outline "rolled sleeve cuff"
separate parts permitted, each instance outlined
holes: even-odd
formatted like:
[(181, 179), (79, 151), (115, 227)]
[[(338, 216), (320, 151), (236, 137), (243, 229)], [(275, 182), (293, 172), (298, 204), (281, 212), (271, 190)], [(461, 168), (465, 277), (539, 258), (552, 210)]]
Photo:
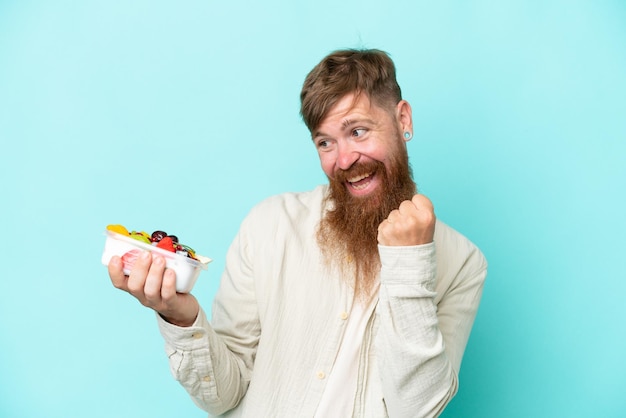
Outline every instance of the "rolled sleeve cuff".
[(435, 243), (412, 246), (378, 246), (381, 262), (381, 285), (414, 285), (418, 284), (432, 290), (434, 286), (436, 274), (436, 250)]
[(210, 327), (204, 311), (201, 308), (194, 323), (188, 327), (181, 327), (170, 323), (164, 320), (158, 313), (156, 314), (159, 330), (166, 343), (178, 350), (186, 351), (203, 348), (206, 348), (207, 333)]

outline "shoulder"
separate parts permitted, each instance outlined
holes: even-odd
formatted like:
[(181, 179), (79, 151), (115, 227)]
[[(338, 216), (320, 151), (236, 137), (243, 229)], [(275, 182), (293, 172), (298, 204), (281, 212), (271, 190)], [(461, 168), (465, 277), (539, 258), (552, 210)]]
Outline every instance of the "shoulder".
[(475, 244), (462, 234), (453, 228), (437, 219), (434, 239), (436, 247), (437, 267), (439, 277), (455, 277), (462, 272), (470, 276), (484, 276), (483, 272), (487, 270), (487, 260), (481, 251)]
[(303, 192), (287, 192), (271, 196), (261, 201), (252, 208), (249, 216), (267, 216), (271, 215), (275, 216), (277, 213), (295, 216), (309, 212), (320, 212), (327, 192), (327, 185), (320, 185), (312, 190)]
[(437, 250), (446, 253), (458, 253), (464, 255), (476, 254), (481, 256), (484, 260), (484, 257), (477, 246), (465, 236), (453, 228), (438, 219), (436, 224), (434, 240), (437, 246)]
[(256, 204), (249, 212), (242, 223), (242, 227), (265, 228), (302, 227), (307, 224), (316, 224), (320, 219), (324, 203), (324, 199), (327, 193), (327, 185), (321, 185), (309, 191), (301, 192), (290, 192), (274, 195), (267, 198)]

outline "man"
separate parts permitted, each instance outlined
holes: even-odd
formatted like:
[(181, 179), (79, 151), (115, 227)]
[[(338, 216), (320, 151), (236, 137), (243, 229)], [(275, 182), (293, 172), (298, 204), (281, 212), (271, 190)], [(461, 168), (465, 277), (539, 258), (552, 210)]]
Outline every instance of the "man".
[(245, 219), (227, 255), (226, 266), (214, 303), (211, 323), (192, 294), (176, 294), (174, 273), (164, 269), (163, 258), (146, 253), (137, 262), (129, 277), (124, 276), (119, 258), (112, 259), (108, 269), (113, 285), (128, 292), (156, 312), (173, 375), (183, 385), (197, 405), (212, 414), (233, 417), (437, 417), (457, 391), (459, 367), (480, 300), (487, 265), (479, 250), (461, 235), (436, 219), (430, 199), (416, 192), (405, 148), (413, 133), (411, 106), (402, 99), (393, 63), (386, 53), (376, 50), (342, 50), (328, 55), (307, 76), (301, 94), (301, 114), (309, 129), (329, 184), (307, 192), (273, 196), (256, 206)]

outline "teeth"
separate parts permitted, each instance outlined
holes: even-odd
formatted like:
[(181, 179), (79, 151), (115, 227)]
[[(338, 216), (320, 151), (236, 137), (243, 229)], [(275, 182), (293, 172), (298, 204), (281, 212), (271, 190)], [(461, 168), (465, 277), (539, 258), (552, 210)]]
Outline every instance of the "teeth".
[(356, 190), (360, 190), (365, 189), (368, 185), (369, 184), (365, 184), (355, 185), (353, 183), (352, 187)]
[(368, 173), (360, 176), (359, 176), (348, 179), (347, 178), (348, 182), (353, 183), (357, 182), (361, 180), (370, 176), (371, 174), (372, 173)]

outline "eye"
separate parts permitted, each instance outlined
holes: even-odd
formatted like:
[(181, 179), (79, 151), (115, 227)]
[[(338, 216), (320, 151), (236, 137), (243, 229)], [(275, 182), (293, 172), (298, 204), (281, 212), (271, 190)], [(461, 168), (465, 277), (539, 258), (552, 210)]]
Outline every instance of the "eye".
[(331, 146), (330, 141), (329, 141), (326, 139), (321, 139), (317, 141), (317, 148), (320, 150), (326, 150)]
[(362, 137), (366, 134), (367, 130), (364, 128), (356, 128), (352, 130), (352, 136), (358, 138)]

